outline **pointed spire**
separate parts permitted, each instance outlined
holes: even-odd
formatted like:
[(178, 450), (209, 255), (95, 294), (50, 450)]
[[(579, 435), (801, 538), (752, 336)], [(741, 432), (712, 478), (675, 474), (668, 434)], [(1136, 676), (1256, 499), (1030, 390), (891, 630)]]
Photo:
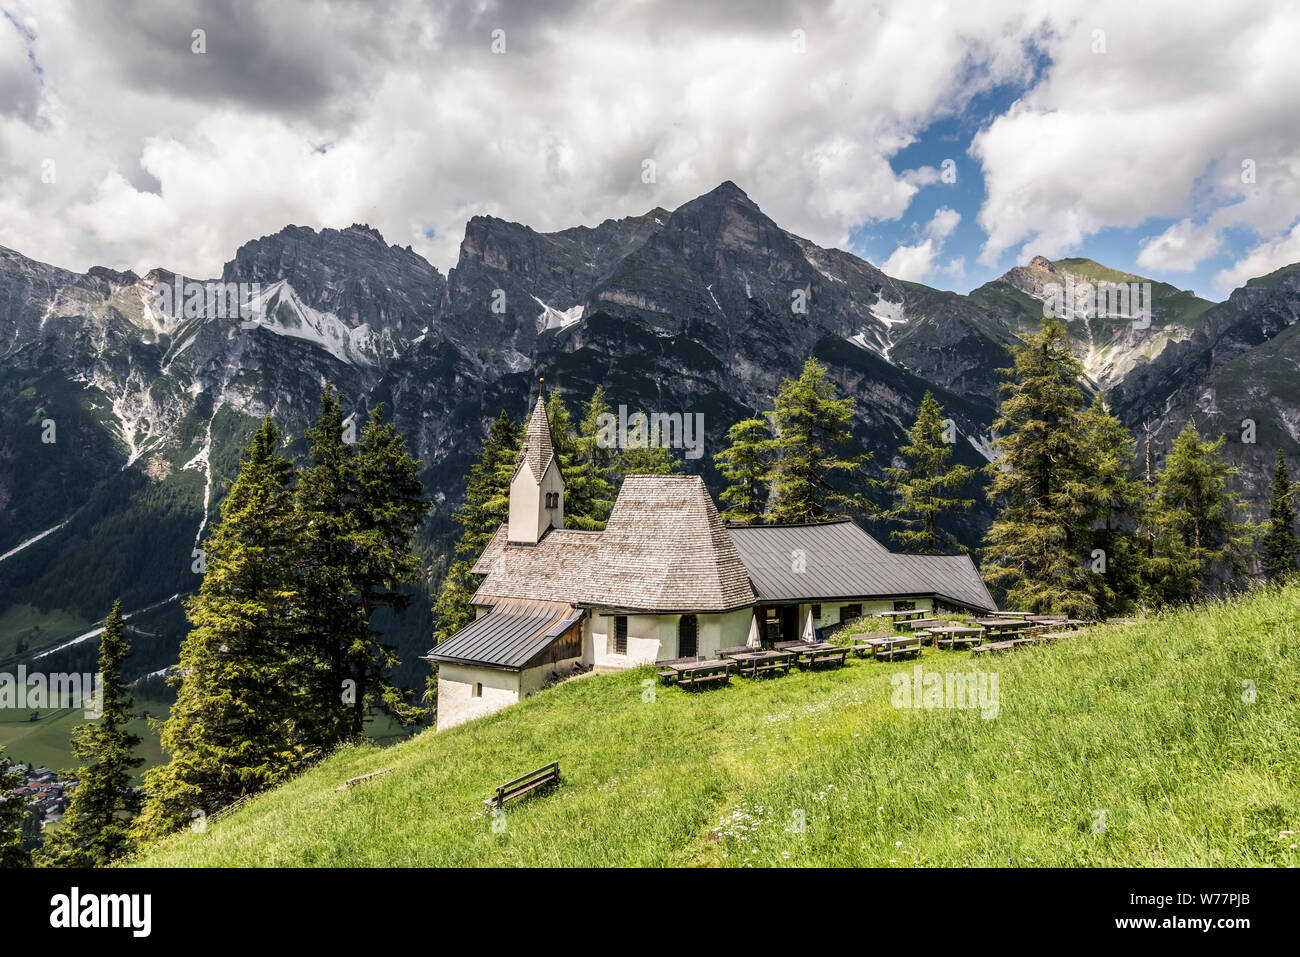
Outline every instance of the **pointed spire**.
[(514, 474), (516, 475), (526, 462), (536, 482), (541, 481), (551, 460), (554, 456), (554, 446), (547, 413), (544, 394), (539, 388), (539, 395), (526, 430)]

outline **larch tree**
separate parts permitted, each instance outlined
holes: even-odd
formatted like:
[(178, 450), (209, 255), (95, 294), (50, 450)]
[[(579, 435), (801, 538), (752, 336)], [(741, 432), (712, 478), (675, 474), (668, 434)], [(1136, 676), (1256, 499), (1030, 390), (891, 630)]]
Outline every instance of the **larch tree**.
[(1004, 394), (993, 428), (996, 459), (988, 468), (991, 479), (987, 497), (999, 510), (984, 539), (982, 571), (986, 581), (1003, 592), (1005, 602), (1027, 611), (1063, 613), (1082, 618), (1094, 618), (1098, 612), (1084, 550), (1091, 540), (1091, 510), (1087, 459), (1090, 453), (1084, 418), (1085, 397), (1078, 383), (1083, 367), (1073, 355), (1064, 324), (1045, 316), (1038, 332), (1012, 348), (1014, 367), (1000, 371), (1007, 377), (1000, 387)]
[(1241, 519), (1242, 506), (1228, 484), (1238, 471), (1219, 458), (1226, 443), (1225, 435), (1212, 442), (1203, 441), (1193, 422), (1189, 421), (1176, 439), (1156, 482), (1151, 521), (1155, 531), (1154, 557), (1148, 563), (1147, 585), (1150, 597), (1156, 604), (1173, 605), (1197, 602), (1221, 593), (1225, 586), (1247, 571), (1246, 557), (1253, 529)]
[(903, 524), (903, 529), (892, 532), (892, 536), (906, 551), (934, 554), (967, 551), (943, 524), (944, 516), (971, 508), (975, 500), (957, 497), (956, 493), (976, 476), (975, 468), (949, 462), (953, 452), (953, 434), (945, 425), (944, 410), (936, 398), (928, 390), (924, 396), (915, 421), (909, 430), (907, 443), (900, 447), (899, 454), (905, 464), (901, 467), (885, 467), (886, 483), (894, 501), (883, 517)]
[(435, 644), (445, 640), (473, 621), (475, 614), (470, 602), (480, 580), (470, 570), (500, 525), (508, 520), (510, 479), (519, 454), (520, 430), (503, 409), (491, 424), (466, 481), (466, 501), (457, 509), (455, 520), (461, 526), (452, 561), (440, 586), (433, 610)]
[(770, 518), (777, 523), (804, 523), (821, 521), (836, 514), (835, 508), (863, 507), (863, 500), (846, 491), (837, 477), (845, 483), (863, 479), (861, 472), (870, 459), (870, 453), (848, 458), (840, 450), (852, 440), (850, 428), (855, 403), (851, 397), (840, 398), (825, 366), (809, 357), (797, 379), (785, 379), (778, 390), (771, 417), (775, 433), (772, 443), (773, 459), (768, 478), (774, 494)]
[(63, 819), (47, 841), (41, 858), (50, 867), (104, 867), (124, 855), (131, 846), (129, 834), (133, 817), (139, 812), (140, 799), (130, 786), (132, 772), (144, 762), (134, 751), (142, 739), (127, 729), (132, 717), (132, 696), (122, 678), (122, 665), (131, 652), (119, 601), (115, 602), (100, 635), (96, 700), (100, 716), (76, 727), (72, 734), (72, 749), (80, 764), (75, 774), (77, 782)]
[(724, 520), (739, 521), (750, 523), (759, 521), (766, 511), (768, 494), (767, 480), (772, 452), (772, 436), (767, 418), (756, 417), (742, 420), (728, 429), (728, 448), (715, 455), (714, 460), (729, 485), (720, 493), (720, 500), (729, 505), (721, 515)]

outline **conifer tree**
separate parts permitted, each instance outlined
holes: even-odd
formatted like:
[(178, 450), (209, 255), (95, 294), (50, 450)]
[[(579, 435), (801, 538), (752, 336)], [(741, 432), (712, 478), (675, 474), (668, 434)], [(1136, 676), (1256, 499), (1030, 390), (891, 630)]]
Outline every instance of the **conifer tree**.
[(1279, 449), (1276, 456), (1270, 499), (1269, 518), (1265, 524), (1261, 544), (1262, 572), (1268, 581), (1285, 582), (1296, 577), (1300, 560), (1300, 542), (1295, 531), (1296, 523), (1295, 501), (1299, 488), (1289, 479), (1289, 471), (1283, 451)]
[(1128, 612), (1139, 599), (1142, 585), (1143, 545), (1138, 530), (1143, 511), (1144, 487), (1133, 475), (1135, 443), (1131, 435), (1110, 411), (1099, 393), (1081, 416), (1084, 440), (1084, 454), (1076, 493), (1071, 496), (1080, 508), (1087, 562), (1092, 573), (1088, 581), (1098, 617), (1105, 618)]
[(409, 588), (420, 581), (420, 561), (413, 548), (414, 537), (429, 507), (419, 473), (421, 463), (409, 454), (404, 440), (393, 424), (382, 422), (382, 405), (372, 409), (358, 443), (355, 460), (357, 529), (354, 535), (350, 564), (360, 616), (367, 629), (366, 641), (349, 647), (346, 660), (356, 692), (352, 697), (352, 736), (361, 736), (369, 706), (380, 701), (400, 723), (411, 723), (424, 717), (424, 711), (409, 704), (411, 690), (394, 685), (388, 674), (401, 662), (396, 649), (371, 624), (376, 611), (382, 607), (397, 615), (408, 609), (411, 599)]
[(851, 441), (850, 424), (854, 408), (853, 398), (836, 398), (837, 391), (824, 366), (810, 357), (805, 363), (798, 379), (785, 379), (780, 386), (772, 414), (775, 436), (772, 443), (774, 458), (769, 477), (773, 490), (772, 521), (780, 523), (816, 522), (831, 516), (833, 506), (862, 506), (863, 502), (841, 489), (833, 480), (838, 475), (849, 481), (857, 477), (871, 456), (844, 457), (838, 450)]
[(243, 452), (241, 467), (221, 508), (221, 520), (205, 539), (206, 571), (198, 593), (186, 603), (191, 629), (181, 647), (179, 664), (171, 683), (180, 683), (179, 694), (162, 729), (162, 745), (170, 761), (147, 772), (145, 788), (149, 796), (133, 830), (137, 837), (155, 838), (243, 797), (282, 782), (319, 754), (302, 725), (302, 716), (309, 711), (301, 668), (295, 570), (296, 552), (291, 463), (278, 454), (279, 432), (268, 416)]
[(1235, 495), (1228, 490), (1228, 482), (1238, 471), (1218, 458), (1226, 442), (1225, 436), (1208, 443), (1202, 440), (1193, 422), (1189, 421), (1177, 437), (1156, 483), (1152, 521), (1155, 531), (1154, 557), (1149, 561), (1148, 582), (1150, 597), (1158, 604), (1179, 604), (1199, 601), (1217, 594), (1230, 580), (1246, 572), (1246, 554), (1252, 529), (1238, 519), (1242, 508)]
[(353, 735), (353, 707), (360, 690), (354, 683), (350, 661), (352, 650), (367, 646), (370, 632), (356, 597), (351, 559), (359, 524), (357, 507), (356, 448), (348, 439), (340, 392), (327, 382), (320, 398), (320, 412), (314, 424), (306, 430), (308, 462), (298, 478), (295, 501), (300, 561), (299, 600), (299, 652), (304, 672), (310, 676), (308, 724), (310, 739), (327, 751)]
[(909, 441), (898, 450), (906, 463), (902, 468), (885, 467), (886, 483), (893, 495), (893, 504), (884, 517), (903, 523), (905, 527), (891, 533), (905, 551), (935, 554), (967, 551), (941, 523), (942, 515), (972, 507), (975, 500), (955, 497), (954, 493), (969, 483), (976, 473), (968, 466), (948, 463), (954, 449), (944, 434), (943, 407), (928, 390), (924, 396), (915, 421), (908, 433)]
[(605, 397), (604, 387), (598, 384), (584, 407), (575, 441), (574, 458), (569, 471), (564, 472), (565, 486), (565, 523), (568, 527), (593, 530), (603, 529), (613, 505), (614, 491), (610, 479), (615, 451), (601, 440), (602, 430), (602, 418), (612, 414)]
[(435, 643), (441, 643), (474, 620), (474, 612), (470, 601), (481, 579), (470, 570), (498, 527), (508, 520), (509, 492), (510, 479), (519, 454), (520, 430), (503, 410), (490, 426), (475, 463), (466, 479), (466, 499), (454, 517), (463, 529), (455, 547), (453, 560), (440, 586), (433, 610)]
[(680, 456), (665, 446), (661, 428), (642, 411), (630, 415), (626, 447), (620, 448), (614, 459), (614, 469), (617, 481), (621, 485), (628, 475), (660, 475), (679, 474), (682, 470)]
[(715, 455), (714, 460), (729, 484), (720, 494), (720, 500), (731, 506), (720, 514), (724, 520), (752, 523), (761, 519), (766, 509), (768, 490), (767, 479), (772, 451), (772, 437), (767, 418), (742, 419), (728, 429), (728, 448)]
[(126, 729), (132, 717), (132, 696), (122, 679), (121, 668), (130, 651), (119, 601), (115, 601), (100, 638), (98, 669), (100, 716), (74, 728), (72, 735), (73, 752), (81, 764), (76, 773), (77, 785), (73, 790), (64, 819), (50, 837), (42, 855), (47, 865), (66, 867), (104, 867), (128, 851), (131, 821), (139, 809), (139, 796), (129, 788), (132, 771), (144, 762), (133, 754), (141, 739)]
[(24, 785), (24, 776), (19, 765), (10, 770), (6, 765), (0, 764), (0, 869), (27, 867), (31, 865), (31, 854), (26, 846), (24, 826), (29, 814), (31, 801), (10, 793)]
[(382, 605), (399, 614), (410, 602), (403, 589), (418, 580), (419, 563), (411, 544), (427, 508), (418, 474), (420, 463), (412, 458), (394, 426), (382, 423), (382, 409), (372, 409), (358, 442), (350, 443), (340, 393), (327, 383), (322, 395), (320, 416), (307, 433), (310, 460), (297, 485), (296, 506), (302, 568), (299, 611), (305, 665), (313, 678), (311, 690), (311, 741), (325, 750), (361, 735), (371, 706), (381, 703), (402, 723), (418, 720), (424, 712), (407, 702), (412, 691), (392, 684), (390, 670), (400, 663), (395, 648), (370, 626), (375, 611)]
[(1000, 385), (1005, 395), (993, 427), (998, 458), (990, 467), (989, 501), (1001, 507), (984, 540), (982, 571), (987, 582), (1002, 589), (1007, 604), (1026, 611), (1063, 613), (1082, 618), (1094, 618), (1097, 613), (1083, 547), (1090, 541), (1091, 505), (1086, 481), (1088, 449), (1082, 412), (1085, 398), (1077, 382), (1083, 367), (1073, 356), (1064, 324), (1045, 316), (1038, 332), (1012, 348), (1014, 367), (1000, 371), (1009, 378)]

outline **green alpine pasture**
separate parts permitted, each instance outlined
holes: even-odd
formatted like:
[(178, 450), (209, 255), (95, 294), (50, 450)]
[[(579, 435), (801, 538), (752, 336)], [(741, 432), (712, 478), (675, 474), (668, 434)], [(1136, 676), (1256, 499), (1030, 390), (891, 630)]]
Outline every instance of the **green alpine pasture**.
[[(368, 744), (346, 748), (288, 784), (208, 820), (204, 832), (184, 831), (127, 859), (127, 865), (174, 866), (570, 865), (575, 866), (1287, 866), (1300, 862), (1300, 760), (1295, 744), (1300, 736), (1300, 588), (1292, 587), (1121, 625), (1100, 626), (998, 658), (925, 649), (921, 672), (997, 674), (997, 716), (983, 717), (978, 709), (894, 707), (895, 686), (912, 680), (917, 663), (851, 660), (846, 668), (759, 680), (734, 679), (729, 687), (693, 692), (654, 684), (652, 668), (569, 680), (495, 715), (440, 733), (430, 731), (385, 749)], [(499, 820), (482, 803), (497, 785), (553, 760), (561, 762), (562, 786), (509, 803)], [(346, 780), (387, 768), (392, 770), (339, 791)]]

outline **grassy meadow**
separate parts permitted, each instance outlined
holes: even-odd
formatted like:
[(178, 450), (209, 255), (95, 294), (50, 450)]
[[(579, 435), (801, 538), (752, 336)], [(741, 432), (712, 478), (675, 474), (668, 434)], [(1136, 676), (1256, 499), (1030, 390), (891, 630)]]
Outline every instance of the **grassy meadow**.
[[(125, 862), (145, 866), (555, 866), (1282, 866), (1300, 863), (1294, 832), (1300, 832), (1300, 714), (1295, 695), (1300, 673), (1300, 589), (1262, 591), (1229, 603), (1079, 632), (1058, 642), (992, 658), (926, 648), (922, 672), (997, 675), (997, 715), (985, 718), (975, 709), (894, 707), (894, 674), (911, 680), (916, 663), (851, 660), (847, 668), (752, 681), (734, 678), (730, 687), (694, 692), (652, 684), (653, 669), (569, 680), (501, 713), (441, 733), (427, 732), (385, 749), (368, 744), (346, 748), (296, 780), (209, 820), (205, 833), (182, 832)], [(502, 821), (494, 821), (481, 804), (495, 786), (552, 760), (561, 761), (561, 787), (508, 804)], [(388, 767), (393, 771), (339, 792), (344, 780)]]

